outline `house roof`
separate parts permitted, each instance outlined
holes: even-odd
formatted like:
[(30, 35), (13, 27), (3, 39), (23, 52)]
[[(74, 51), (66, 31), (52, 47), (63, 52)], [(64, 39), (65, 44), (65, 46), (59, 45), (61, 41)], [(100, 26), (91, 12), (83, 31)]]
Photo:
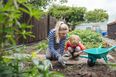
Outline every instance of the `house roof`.
[(115, 25), (116, 24), (116, 20), (112, 22), (107, 24), (108, 25)]

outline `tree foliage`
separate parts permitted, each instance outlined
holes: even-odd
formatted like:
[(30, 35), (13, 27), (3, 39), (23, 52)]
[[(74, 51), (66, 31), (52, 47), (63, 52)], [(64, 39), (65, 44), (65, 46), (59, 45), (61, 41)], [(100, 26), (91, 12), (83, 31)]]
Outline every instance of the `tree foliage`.
[(96, 9), (92, 11), (88, 11), (85, 16), (86, 21), (89, 22), (97, 22), (101, 21), (102, 22), (108, 19), (108, 14), (105, 10), (101, 9)]
[(58, 19), (64, 20), (68, 23), (70, 23), (70, 25), (74, 25), (72, 26), (79, 24), (79, 23), (84, 21), (84, 15), (86, 11), (86, 8), (84, 7), (73, 7), (65, 6), (56, 5), (52, 6), (49, 10), (49, 14), (57, 18)]
[(96, 9), (93, 11), (86, 11), (88, 10), (84, 7), (72, 7), (61, 5), (53, 5), (49, 10), (49, 14), (57, 18), (57, 19), (61, 19), (64, 20), (62, 19), (66, 20), (67, 23), (71, 23), (69, 24), (75, 26), (83, 22), (102, 22), (108, 19), (108, 14), (105, 10), (101, 9)]
[(48, 6), (53, 2), (60, 1), (60, 3), (66, 3), (68, 1), (66, 0), (31, 0), (28, 2), (32, 4), (36, 7), (41, 8), (46, 8), (46, 6)]
[(79, 24), (79, 23), (84, 21), (84, 17), (86, 10), (86, 8), (84, 7), (73, 7), (72, 6), (71, 11), (68, 18), (65, 19), (69, 21), (67, 22), (69, 22), (73, 25), (75, 25)]

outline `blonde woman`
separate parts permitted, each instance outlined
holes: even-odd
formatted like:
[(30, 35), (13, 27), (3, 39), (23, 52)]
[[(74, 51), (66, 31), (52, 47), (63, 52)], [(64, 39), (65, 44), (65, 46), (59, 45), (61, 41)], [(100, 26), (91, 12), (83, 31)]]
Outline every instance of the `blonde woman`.
[(53, 59), (58, 60), (58, 62), (62, 64), (63, 65), (64, 65), (64, 61), (62, 57), (64, 53), (64, 46), (65, 48), (64, 44), (65, 46), (65, 42), (67, 35), (67, 34), (69, 30), (68, 26), (63, 22), (62, 21), (58, 21), (56, 24), (55, 28), (51, 30), (50, 31), (48, 37), (48, 50), (46, 54), (46, 58), (48, 59), (52, 59), (53, 61)]

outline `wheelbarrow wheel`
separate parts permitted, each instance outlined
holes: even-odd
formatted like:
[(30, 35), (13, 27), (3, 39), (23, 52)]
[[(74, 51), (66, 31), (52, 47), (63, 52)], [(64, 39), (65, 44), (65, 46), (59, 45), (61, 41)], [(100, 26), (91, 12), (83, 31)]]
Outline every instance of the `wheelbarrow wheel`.
[(92, 59), (88, 59), (87, 63), (89, 67), (90, 66), (91, 67), (95, 65), (95, 61), (94, 63)]

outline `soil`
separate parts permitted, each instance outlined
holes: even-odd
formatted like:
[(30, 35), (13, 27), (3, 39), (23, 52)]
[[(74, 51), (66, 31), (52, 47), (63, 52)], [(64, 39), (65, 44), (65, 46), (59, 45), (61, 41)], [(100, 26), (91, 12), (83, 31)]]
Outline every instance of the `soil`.
[[(86, 62), (84, 64), (83, 62), (79, 64), (67, 65), (65, 66), (67, 67), (62, 67), (61, 65), (57, 64), (56, 63), (53, 67), (53, 71), (57, 71), (62, 73), (66, 76), (64, 77), (116, 77), (116, 63), (113, 68), (112, 66), (111, 68), (111, 65), (100, 63), (96, 63), (95, 66), (89, 67)], [(114, 51), (110, 53), (109, 54), (113, 56), (114, 60), (116, 60), (116, 52)], [(113, 63), (115, 63), (114, 61)]]
[(116, 70), (112, 70), (110, 67), (105, 64), (96, 64), (95, 66), (91, 67), (90, 67), (86, 64), (77, 64), (79, 65), (74, 65), (68, 66), (64, 68), (59, 65), (58, 67), (58, 65), (53, 67), (55, 68), (52, 70), (58, 71), (64, 74), (65, 76), (66, 77), (116, 77)]
[[(66, 67), (62, 67), (61, 65), (57, 64), (53, 65), (53, 69), (51, 70), (56, 71), (63, 73), (65, 76), (66, 77), (116, 77), (116, 63), (115, 66), (114, 64), (115, 68), (110, 66), (106, 64), (98, 63), (94, 65), (96, 66), (90, 67), (88, 66), (86, 62), (85, 63), (75, 64), (70, 65), (66, 65)], [(108, 53), (114, 57), (114, 60), (116, 60), (116, 49), (114, 52)], [(30, 49), (29, 50), (30, 52)]]

